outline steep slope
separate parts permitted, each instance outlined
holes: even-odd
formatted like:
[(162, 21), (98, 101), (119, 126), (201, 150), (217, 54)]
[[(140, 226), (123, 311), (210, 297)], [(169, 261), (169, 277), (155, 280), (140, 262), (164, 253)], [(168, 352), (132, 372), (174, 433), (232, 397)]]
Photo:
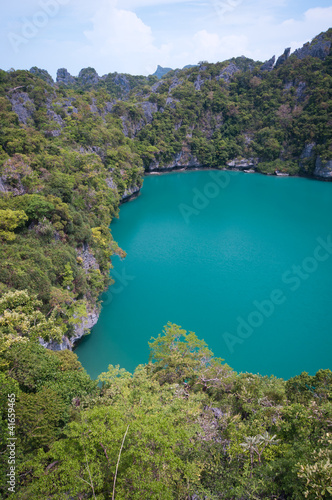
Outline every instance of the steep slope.
[[(142, 185), (143, 163), (132, 140), (126, 138), (121, 130), (123, 122), (110, 112), (114, 104), (106, 92), (78, 93), (73, 90), (51, 86), (33, 73), (24, 71), (6, 73), (2, 71), (0, 75), (0, 121), (1, 125), (0, 148), (0, 203), (1, 219), (0, 236), (2, 241), (0, 270), (1, 292), (26, 288), (30, 294), (37, 294), (42, 303), (42, 310), (46, 315), (55, 314), (64, 334), (72, 340), (79, 337), (98, 320), (98, 296), (109, 284), (110, 255), (115, 252), (123, 254), (112, 239), (108, 228), (113, 217), (117, 216), (120, 201), (129, 197)], [(62, 347), (68, 347), (68, 341), (64, 337)]]
[(203, 63), (197, 68), (169, 73), (153, 87), (146, 100), (157, 105), (159, 111), (148, 126), (139, 131), (137, 138), (143, 143), (152, 145), (159, 150), (152, 162), (144, 162), (147, 170), (178, 168), (186, 166), (206, 166), (221, 167), (235, 159), (249, 158), (258, 165), (258, 170), (268, 173), (277, 169), (294, 174), (314, 175), (321, 178), (330, 178), (332, 174), (331, 147), (331, 57), (330, 53), (332, 30), (328, 30), (290, 56), (288, 49), (273, 68), (275, 57), (263, 65), (242, 57), (222, 63), (213, 64)]

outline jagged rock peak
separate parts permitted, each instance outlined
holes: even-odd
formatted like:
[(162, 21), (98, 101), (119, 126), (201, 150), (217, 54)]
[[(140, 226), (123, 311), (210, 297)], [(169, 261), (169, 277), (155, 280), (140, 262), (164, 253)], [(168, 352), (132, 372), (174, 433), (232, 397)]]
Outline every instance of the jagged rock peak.
[(114, 78), (113, 80), (115, 84), (121, 86), (125, 92), (129, 93), (130, 91), (130, 83), (128, 79), (125, 74), (119, 74), (117, 73)]
[(263, 71), (271, 71), (273, 69), (275, 62), (275, 54), (274, 56), (263, 64), (260, 69)]
[(277, 68), (283, 64), (288, 59), (290, 54), (291, 48), (286, 48), (283, 54), (280, 56), (279, 57), (275, 66), (275, 68)]
[(237, 65), (232, 62), (231, 62), (224, 68), (223, 68), (219, 75), (215, 78), (218, 80), (220, 80), (222, 79), (226, 81), (228, 83), (231, 79), (235, 73), (239, 72), (240, 70)]
[(35, 75), (43, 80), (47, 83), (52, 86), (54, 85), (54, 81), (50, 74), (46, 71), (48, 70), (37, 68), (39, 67), (34, 66), (28, 71), (31, 73)]
[(75, 77), (74, 77), (68, 72), (66, 68), (61, 68), (57, 70), (57, 77), (56, 79), (57, 83), (62, 83), (66, 85), (70, 84), (74, 84), (76, 81)]
[(315, 57), (324, 60), (328, 55), (330, 51), (331, 45), (331, 41), (327, 37), (327, 33), (322, 33), (314, 38), (311, 43), (304, 44), (302, 48), (295, 50), (294, 54), (297, 58), (302, 59), (308, 56)]
[(94, 68), (90, 67), (86, 68), (83, 68), (79, 73), (78, 77), (83, 85), (88, 85), (95, 84), (99, 82), (100, 78), (98, 74)]
[(165, 75), (170, 71), (172, 71), (172, 68), (165, 68), (158, 65), (157, 70), (154, 72), (152, 76), (157, 76), (158, 79), (162, 78)]

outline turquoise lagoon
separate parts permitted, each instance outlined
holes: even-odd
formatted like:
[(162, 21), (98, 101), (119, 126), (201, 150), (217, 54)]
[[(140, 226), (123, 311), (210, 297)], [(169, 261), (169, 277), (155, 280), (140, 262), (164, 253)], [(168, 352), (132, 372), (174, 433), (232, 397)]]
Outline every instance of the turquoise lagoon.
[(284, 178), (243, 173), (206, 170), (153, 175), (145, 178), (141, 196), (121, 206), (119, 219), (112, 222), (111, 228), (114, 238), (128, 255), (123, 261), (114, 256), (112, 273), (115, 283), (102, 298), (104, 302), (99, 321), (90, 334), (81, 341), (75, 352), (90, 375), (94, 378), (111, 364), (133, 371), (137, 365), (149, 361), (148, 341), (160, 333), (169, 320), (205, 340), (212, 351), (237, 371), (288, 378), (304, 371), (314, 374), (320, 368), (332, 368), (332, 184), (303, 178)]

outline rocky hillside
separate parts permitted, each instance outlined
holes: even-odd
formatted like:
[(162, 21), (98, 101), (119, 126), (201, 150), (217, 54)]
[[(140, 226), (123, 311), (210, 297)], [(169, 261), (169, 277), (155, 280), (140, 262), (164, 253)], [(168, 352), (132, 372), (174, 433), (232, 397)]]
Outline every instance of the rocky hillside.
[(243, 57), (216, 64), (201, 63), (198, 67), (170, 73), (152, 87), (145, 101), (156, 105), (158, 112), (144, 129), (131, 127), (132, 134), (140, 141), (158, 148), (158, 152), (152, 162), (145, 161), (145, 168), (149, 170), (179, 168), (190, 166), (213, 166), (219, 168), (227, 164), (238, 163), (244, 159), (256, 165), (258, 170), (265, 173), (272, 173), (276, 170), (326, 179), (332, 178), (331, 125), (331, 45), (332, 29), (290, 54), (289, 48), (276, 60), (275, 56), (263, 64)]
[[(168, 72), (160, 79), (155, 76), (135, 76), (113, 73), (100, 77), (93, 68), (82, 69), (76, 78), (65, 69), (58, 69), (56, 83), (45, 70), (34, 67), (29, 71), (0, 71), (0, 237), (2, 241), (0, 268), (0, 293), (12, 290), (26, 290), (41, 301), (40, 311), (48, 317), (52, 316), (63, 333), (62, 347), (67, 347), (98, 320), (98, 297), (109, 283), (110, 256), (115, 252), (122, 254), (108, 231), (112, 218), (117, 216), (119, 204), (137, 194), (141, 186), (144, 171), (184, 168), (239, 166), (251, 165), (264, 173), (282, 172), (312, 176), (322, 179), (332, 179), (331, 130), (331, 101), (332, 61), (331, 50), (332, 29), (292, 53), (288, 49), (278, 58), (273, 57), (264, 63), (241, 57), (214, 64), (202, 62), (197, 66)], [(50, 345), (51, 339), (43, 339)]]
[(172, 168), (236, 165), (252, 165), (265, 174), (278, 170), (289, 173), (313, 176), (328, 180), (332, 175), (329, 96), (331, 85), (331, 29), (296, 50), (291, 56), (289, 47), (278, 58), (274, 56), (263, 64), (243, 57), (215, 64), (202, 62), (197, 66), (186, 66), (182, 71), (159, 67), (153, 75), (148, 78), (114, 73), (100, 77), (93, 68), (85, 68), (75, 78), (64, 69), (58, 69), (56, 85), (44, 69), (33, 68), (29, 70), (52, 85), (83, 91), (104, 89), (114, 99), (107, 110), (121, 119), (123, 133), (145, 145), (148, 150), (156, 148), (152, 159), (150, 154), (143, 158), (146, 171), (174, 169)]

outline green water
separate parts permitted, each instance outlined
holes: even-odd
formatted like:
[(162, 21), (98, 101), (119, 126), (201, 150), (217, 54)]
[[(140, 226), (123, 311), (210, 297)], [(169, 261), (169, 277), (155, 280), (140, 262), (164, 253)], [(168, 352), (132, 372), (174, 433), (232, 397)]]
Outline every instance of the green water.
[(76, 349), (79, 359), (90, 375), (95, 377), (110, 364), (118, 364), (131, 372), (139, 364), (148, 362), (148, 340), (159, 333), (168, 321), (175, 323), (203, 338), (217, 357), (222, 357), (234, 370), (288, 378), (304, 371), (314, 374), (320, 368), (332, 368), (332, 289), (332, 184), (300, 178), (281, 178), (230, 172), (193, 171), (146, 177), (140, 197), (121, 207), (119, 220), (113, 222), (111, 228), (115, 239), (128, 254), (125, 260), (113, 259), (115, 284), (103, 298), (105, 302), (98, 323)]

